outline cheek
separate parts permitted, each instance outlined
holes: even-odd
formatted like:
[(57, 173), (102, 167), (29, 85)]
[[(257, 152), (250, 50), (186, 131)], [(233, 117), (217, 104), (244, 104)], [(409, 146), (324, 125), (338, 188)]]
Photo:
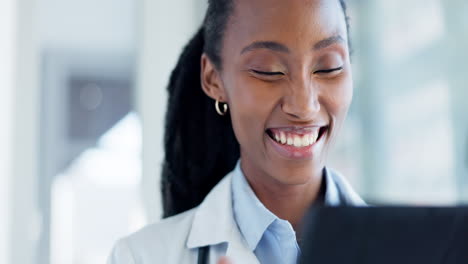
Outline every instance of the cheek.
[(324, 94), (324, 99), (322, 103), (325, 108), (327, 112), (331, 117), (335, 124), (333, 124), (339, 128), (345, 119), (353, 97), (353, 86), (351, 78), (347, 78), (338, 85), (332, 87), (328, 87), (327, 91)]
[(334, 109), (335, 107), (337, 113), (341, 115), (346, 115), (347, 112), (352, 101), (353, 93), (353, 87), (351, 82), (350, 82), (343, 86), (338, 89), (337, 90), (335, 95), (334, 93)]
[(228, 87), (227, 91), (228, 95), (233, 126), (234, 131), (241, 146), (247, 146), (260, 143), (259, 138), (264, 136), (265, 125), (269, 117), (270, 117), (275, 104), (275, 97), (271, 90), (266, 87), (257, 84), (255, 80), (250, 80), (250, 78), (236, 78), (236, 81), (231, 83)]

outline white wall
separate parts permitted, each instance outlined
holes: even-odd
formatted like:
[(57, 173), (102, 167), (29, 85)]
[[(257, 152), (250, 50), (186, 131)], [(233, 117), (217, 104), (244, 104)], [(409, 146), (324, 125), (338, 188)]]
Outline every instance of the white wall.
[(126, 53), (133, 52), (135, 44), (136, 31), (134, 27), (136, 16), (135, 8), (137, 0), (37, 0), (39, 4), (37, 6), (39, 28), (40, 44), (43, 48), (64, 50), (71, 51), (86, 51), (114, 53), (122, 52)]
[(161, 215), (161, 202), (159, 184), (163, 154), (163, 136), (164, 118), (166, 107), (166, 87), (170, 73), (174, 66), (183, 47), (199, 26), (205, 9), (205, 1), (191, 1), (183, 0), (165, 1), (143, 0), (139, 10), (143, 13), (139, 24), (141, 32), (139, 52), (137, 94), (137, 103), (143, 122), (143, 175), (142, 186), (149, 222), (158, 220)]
[(0, 65), (0, 85), (1, 89), (0, 106), (0, 120), (2, 125), (0, 131), (0, 184), (0, 245), (0, 263), (12, 263), (19, 264), (34, 263), (35, 242), (37, 233), (37, 217), (35, 205), (36, 197), (35, 178), (37, 171), (37, 153), (35, 147), (37, 143), (37, 99), (37, 63), (34, 39), (34, 5), (33, 0), (3, 0), (0, 4), (0, 57), (2, 61)]
[(17, 6), (16, 61), (14, 84), (13, 111), (11, 116), (13, 123), (13, 139), (11, 143), (14, 148), (11, 155), (12, 171), (11, 175), (10, 190), (11, 206), (9, 215), (11, 223), (10, 228), (11, 236), (9, 240), (11, 259), (5, 263), (24, 264), (35, 263), (36, 244), (39, 233), (39, 223), (40, 219), (37, 208), (37, 177), (38, 173), (39, 105), (39, 57), (37, 41), (37, 16), (35, 0), (16, 0)]
[(13, 106), (14, 84), (13, 80), (14, 74), (15, 35), (16, 25), (16, 11), (15, 0), (2, 0), (0, 3), (0, 57), (2, 61), (0, 64), (0, 84), (2, 96), (0, 98), (0, 120), (1, 124), (0, 129), (0, 158), (0, 263), (7, 263), (10, 256), (9, 251), (10, 250), (9, 243), (10, 218), (9, 217), (11, 208), (10, 205), (11, 196), (10, 191), (12, 171), (11, 161), (12, 141), (13, 132), (12, 125)]
[(35, 41), (34, 18), (34, 0), (1, 0), (0, 5), (0, 71), (0, 85), (1, 89), (0, 106), (0, 120), (1, 124), (0, 135), (0, 263), (12, 263), (19, 264), (34, 263), (35, 243), (38, 233), (37, 227), (38, 219), (36, 204), (37, 144), (37, 100), (38, 96), (37, 91), (38, 80), (37, 75), (38, 63)]
[[(466, 60), (467, 53), (464, 49), (467, 39), (465, 34), (468, 23), (466, 16), (467, 5), (465, 0), (446, 1), (436, 0), (395, 1), (373, 0), (359, 1), (355, 0), (352, 6), (352, 33), (356, 35), (353, 39), (355, 49), (354, 64), (355, 89), (354, 100), (355, 114), (361, 121), (361, 137), (363, 141), (351, 148), (362, 152), (363, 169), (361, 173), (364, 183), (361, 192), (368, 202), (445, 205), (451, 205), (466, 200), (467, 180), (467, 124), (466, 119), (467, 105), (464, 101), (467, 96), (465, 67), (460, 63)], [(376, 10), (386, 10), (384, 15)]]

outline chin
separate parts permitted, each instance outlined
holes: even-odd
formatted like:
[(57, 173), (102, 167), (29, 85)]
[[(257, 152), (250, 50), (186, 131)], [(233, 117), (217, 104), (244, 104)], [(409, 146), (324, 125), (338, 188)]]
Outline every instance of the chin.
[(287, 185), (301, 185), (309, 183), (313, 178), (316, 173), (321, 170), (311, 164), (310, 165), (311, 161), (309, 161), (305, 164), (300, 164), (296, 162), (291, 163), (287, 161), (283, 161), (282, 163), (286, 162), (290, 163), (279, 168), (276, 167), (281, 163), (277, 163), (271, 168), (275, 168), (271, 172), (274, 178), (281, 183)]
[(292, 177), (284, 177), (281, 179), (280, 180), (282, 184), (287, 185), (303, 185), (308, 183), (311, 181), (312, 177), (305, 177), (301, 175), (302, 176)]

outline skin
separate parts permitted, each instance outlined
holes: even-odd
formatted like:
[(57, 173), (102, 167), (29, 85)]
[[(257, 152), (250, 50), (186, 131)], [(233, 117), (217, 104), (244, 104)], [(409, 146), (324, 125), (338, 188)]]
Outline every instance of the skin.
[[(224, 34), (222, 52), (222, 70), (216, 68), (204, 53), (201, 60), (201, 76), (203, 91), (212, 98), (228, 104), (233, 128), (241, 149), (241, 168), (253, 190), (262, 203), (277, 216), (290, 222), (296, 230), (300, 230), (300, 221), (309, 207), (317, 198), (322, 181), (322, 173), (328, 151), (332, 145), (344, 121), (352, 99), (353, 89), (345, 20), (339, 1), (321, 0), (235, 0), (235, 9)], [(271, 140), (266, 132), (270, 128), (298, 126), (325, 126), (329, 127), (310, 158), (288, 158), (281, 155), (272, 147)], [(274, 42), (282, 45), (281, 49), (274, 45), (259, 45), (244, 50), (247, 46), (260, 41)], [(258, 71), (281, 73), (272, 75), (259, 74)], [(325, 70), (343, 68), (329, 72)]]

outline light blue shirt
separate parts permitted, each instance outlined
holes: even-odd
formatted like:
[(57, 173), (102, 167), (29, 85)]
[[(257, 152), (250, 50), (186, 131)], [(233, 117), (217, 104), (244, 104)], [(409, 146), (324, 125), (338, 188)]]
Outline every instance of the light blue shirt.
[[(246, 179), (240, 167), (240, 161), (238, 161), (233, 173), (232, 186), (233, 211), (235, 220), (248, 246), (254, 253), (258, 259), (263, 264), (296, 264), (300, 251), (295, 232), (292, 226), (288, 221), (280, 219), (265, 207), (255, 194)], [(332, 173), (325, 169), (324, 174), (325, 193), (324, 200), (325, 205), (339, 205), (342, 199), (347, 200), (351, 204), (364, 205), (363, 201), (351, 191), (349, 195), (340, 194), (340, 190), (331, 177)], [(345, 182), (344, 187), (349, 188)], [(339, 181), (344, 181), (340, 177)]]

